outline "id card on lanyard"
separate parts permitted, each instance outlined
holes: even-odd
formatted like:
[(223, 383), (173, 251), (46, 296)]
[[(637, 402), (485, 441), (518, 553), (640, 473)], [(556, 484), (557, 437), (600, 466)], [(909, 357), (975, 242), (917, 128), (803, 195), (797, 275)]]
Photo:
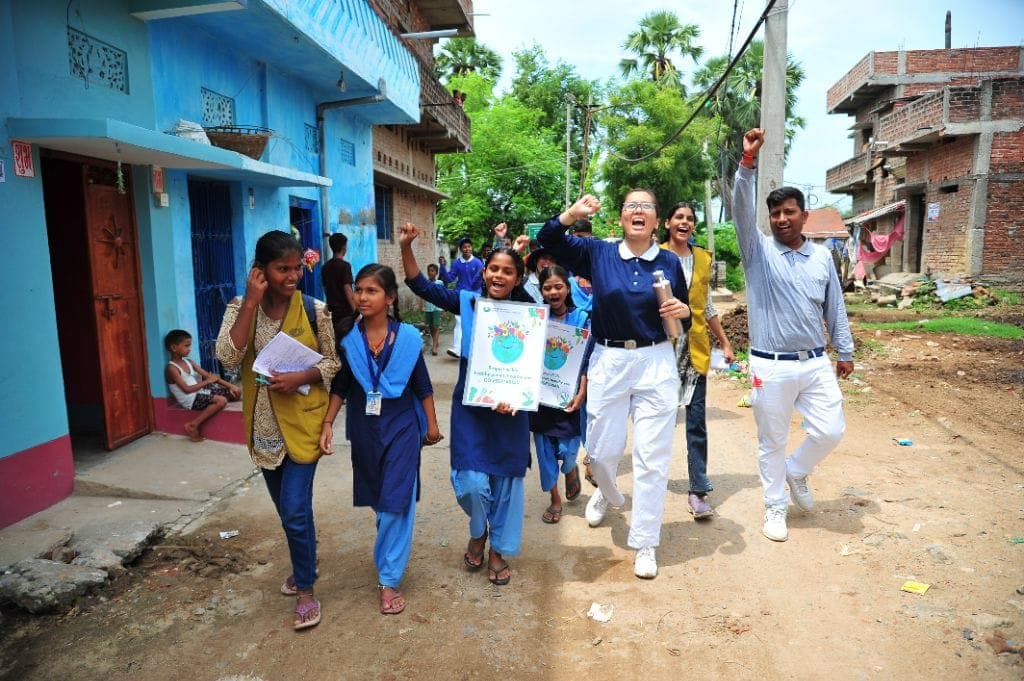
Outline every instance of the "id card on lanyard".
[[(380, 416), (382, 409), (382, 394), (378, 390), (383, 368), (374, 360), (367, 335), (363, 332), (365, 354), (373, 389), (366, 393), (366, 399), (365, 416)], [(385, 344), (382, 350), (382, 364), (386, 366), (391, 350), (387, 343), (387, 337), (391, 334), (390, 324), (385, 336)]]

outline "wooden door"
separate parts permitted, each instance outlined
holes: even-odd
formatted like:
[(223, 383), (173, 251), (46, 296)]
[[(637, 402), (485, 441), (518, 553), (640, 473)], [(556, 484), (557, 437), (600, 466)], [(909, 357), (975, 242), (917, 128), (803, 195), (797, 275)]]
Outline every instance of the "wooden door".
[[(85, 165), (83, 169), (86, 223), (92, 284), (93, 308), (96, 323), (107, 448), (113, 449), (150, 432), (152, 408), (147, 373), (139, 273), (137, 233), (131, 206), (131, 193), (126, 189), (118, 190), (118, 173), (112, 167)], [(127, 187), (128, 177), (121, 179), (121, 188)]]

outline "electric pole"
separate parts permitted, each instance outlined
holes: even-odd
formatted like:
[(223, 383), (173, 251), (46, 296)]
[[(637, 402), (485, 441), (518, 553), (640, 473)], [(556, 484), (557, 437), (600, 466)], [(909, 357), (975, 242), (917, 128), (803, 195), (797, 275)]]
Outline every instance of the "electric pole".
[(761, 126), (765, 131), (765, 141), (758, 156), (756, 214), (756, 224), (764, 233), (770, 233), (765, 200), (769, 193), (783, 185), (785, 140), (788, 0), (778, 0), (765, 21), (764, 58), (762, 80), (761, 107)]
[(565, 207), (567, 208), (571, 205), (570, 200), (570, 182), (571, 168), (570, 164), (571, 156), (571, 113), (574, 97), (571, 93), (567, 93), (566, 112), (566, 130), (565, 175)]

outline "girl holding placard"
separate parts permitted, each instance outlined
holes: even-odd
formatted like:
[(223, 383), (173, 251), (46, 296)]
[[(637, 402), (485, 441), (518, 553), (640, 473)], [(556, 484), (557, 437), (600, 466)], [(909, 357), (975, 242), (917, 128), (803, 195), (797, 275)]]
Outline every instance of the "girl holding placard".
[[(530, 429), (534, 434), (541, 488), (550, 493), (550, 504), (541, 517), (544, 523), (557, 524), (562, 516), (562, 500), (557, 484), (560, 471), (565, 475), (566, 501), (574, 501), (581, 492), (580, 472), (576, 462), (581, 439), (579, 411), (586, 395), (586, 375), (580, 377), (577, 393), (563, 410), (542, 404), (538, 411), (530, 414)], [(540, 270), (538, 278), (540, 291), (550, 310), (550, 320), (579, 328), (589, 328), (590, 322), (588, 313), (576, 307), (570, 291), (570, 278), (565, 269), (556, 265)], [(558, 356), (559, 348), (549, 348), (544, 357), (547, 364), (549, 355)], [(549, 345), (559, 339), (551, 337), (548, 341)]]
[(490, 546), (486, 561), (489, 582), (499, 586), (510, 583), (511, 571), (504, 557), (519, 553), (523, 523), (524, 477), (530, 462), (529, 424), (527, 414), (502, 401), (491, 408), (464, 406), (463, 401), (476, 300), (482, 296), (496, 300), (533, 301), (521, 286), (525, 267), (519, 255), (509, 248), (497, 248), (488, 257), (483, 270), (483, 293), (453, 291), (433, 285), (422, 275), (412, 250), (412, 242), (421, 233), (413, 223), (407, 223), (400, 228), (399, 242), (407, 285), (417, 296), (461, 317), (462, 341), (459, 376), (453, 392), (451, 415), (451, 480), (458, 502), (469, 518), (470, 539), (463, 560), (469, 570), (476, 571), (485, 566), (484, 549), (489, 537)]

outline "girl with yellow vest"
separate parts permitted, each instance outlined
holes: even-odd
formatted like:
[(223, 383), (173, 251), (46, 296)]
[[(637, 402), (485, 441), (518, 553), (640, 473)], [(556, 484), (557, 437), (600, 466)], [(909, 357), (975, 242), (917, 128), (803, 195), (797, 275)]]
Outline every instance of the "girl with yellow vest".
[[(254, 464), (262, 470), (269, 492), (281, 520), (290, 553), (292, 573), (281, 586), (281, 593), (297, 596), (294, 624), (296, 631), (317, 625), (321, 619), (321, 604), (314, 598), (313, 587), (316, 577), (316, 540), (312, 506), (313, 479), (320, 454), (319, 437), (328, 403), (328, 387), (339, 366), (335, 348), (331, 316), (322, 302), (303, 296), (297, 285), (303, 276), (302, 246), (294, 237), (280, 230), (265, 233), (256, 244), (254, 263), (247, 278), (245, 295), (228, 303), (216, 345), (217, 358), (228, 368), (241, 370), (244, 420), (250, 455)], [(270, 377), (257, 376), (252, 369), (255, 357), (281, 331), (324, 356), (317, 365), (303, 371), (276, 374)]]
[(713, 305), (709, 286), (712, 257), (709, 252), (690, 243), (696, 223), (693, 204), (681, 201), (671, 208), (665, 220), (668, 239), (662, 247), (678, 255), (687, 282), (692, 320), (688, 346), (682, 345), (676, 348), (679, 368), (690, 362), (698, 374), (692, 397), (686, 407), (686, 433), (689, 479), (688, 508), (696, 519), (709, 518), (715, 513), (705, 497), (713, 488), (707, 476), (708, 447), (705, 409), (707, 376), (710, 364), (710, 342), (708, 330), (715, 334), (728, 363), (734, 361), (734, 353)]

